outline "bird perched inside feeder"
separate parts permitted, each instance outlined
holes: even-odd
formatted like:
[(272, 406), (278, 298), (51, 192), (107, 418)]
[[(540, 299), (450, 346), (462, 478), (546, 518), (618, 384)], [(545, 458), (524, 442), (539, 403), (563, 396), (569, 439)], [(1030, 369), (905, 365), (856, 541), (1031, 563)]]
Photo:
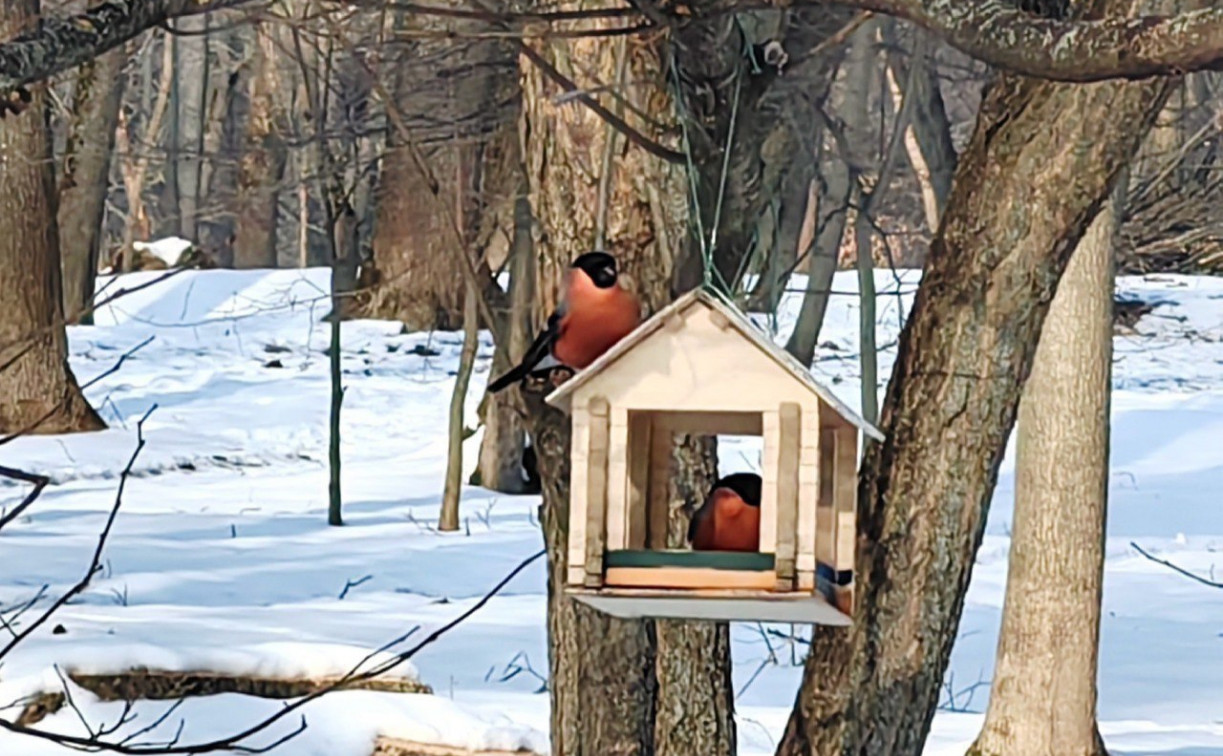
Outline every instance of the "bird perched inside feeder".
[(694, 550), (711, 551), (737, 551), (754, 552), (759, 550), (759, 533), (762, 478), (754, 473), (736, 473), (722, 478), (714, 484), (704, 503), (693, 515), (689, 525), (688, 538)]
[(639, 325), (641, 318), (640, 303), (634, 295), (620, 286), (615, 258), (605, 252), (588, 252), (573, 261), (567, 274), (559, 306), (548, 319), (546, 326), (527, 350), (520, 364), (490, 383), (487, 390), (495, 393), (537, 372), (550, 371), (560, 365), (576, 370), (586, 367)]

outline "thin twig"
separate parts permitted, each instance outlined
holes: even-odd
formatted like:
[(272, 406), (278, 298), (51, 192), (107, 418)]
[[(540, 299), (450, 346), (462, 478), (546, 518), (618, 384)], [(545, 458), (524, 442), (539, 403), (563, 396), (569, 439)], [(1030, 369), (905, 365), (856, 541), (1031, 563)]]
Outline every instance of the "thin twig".
[(355, 665), (349, 673), (332, 683), (296, 700), (260, 722), (232, 736), (194, 745), (130, 745), (123, 741), (113, 742), (49, 732), (0, 719), (0, 728), (16, 734), (26, 735), (80, 750), (101, 751), (138, 756), (171, 756), (179, 754), (199, 754), (223, 750), (247, 754), (265, 753), (295, 737), (307, 729), (304, 717), (293, 731), (268, 745), (256, 747), (239, 745), (245, 740), (266, 730), (285, 717), (324, 695), (382, 675), (406, 662), (479, 611), (507, 585), (529, 566), (545, 554), (546, 550), (540, 550), (521, 562), (471, 607), (434, 631), (410, 649), (399, 653), (363, 672), (358, 671), (378, 654), (399, 644), (415, 633), (415, 628), (371, 653)]
[(0, 465), (0, 476), (33, 484), (33, 488), (25, 498), (15, 507), (0, 517), (0, 530), (22, 514), (41, 494), (44, 489), (50, 482), (50, 478), (45, 475), (26, 472), (21, 470)]
[(1141, 555), (1151, 561), (1164, 566), (1184, 576), (1209, 587), (1223, 589), (1223, 582), (1217, 582), (1197, 575), (1169, 561), (1154, 556), (1132, 541), (1130, 545)]
[(104, 527), (100, 535), (88, 568), (82, 578), (70, 589), (62, 595), (30, 625), (14, 636), (4, 648), (0, 650), (1, 660), (18, 645), (52, 617), (57, 611), (71, 599), (85, 590), (101, 567), (102, 555), (121, 505), (125, 488), (135, 463), (145, 444), (143, 432), (143, 424), (156, 408), (154, 403), (137, 423), (137, 445), (121, 474), (115, 498)]

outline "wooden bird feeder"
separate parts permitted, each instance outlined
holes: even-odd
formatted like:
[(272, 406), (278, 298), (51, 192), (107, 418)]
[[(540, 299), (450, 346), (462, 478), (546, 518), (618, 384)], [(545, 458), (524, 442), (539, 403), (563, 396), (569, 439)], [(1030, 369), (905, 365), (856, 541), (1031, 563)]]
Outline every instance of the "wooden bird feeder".
[[(572, 431), (567, 594), (604, 612), (621, 617), (663, 617), (731, 621), (752, 620), (848, 626), (853, 611), (858, 449), (861, 432), (882, 441), (882, 433), (850, 410), (744, 316), (712, 294), (697, 289), (674, 301), (549, 395), (545, 401), (572, 414)], [(763, 452), (759, 553), (667, 550), (672, 438), (676, 433), (762, 436)]]

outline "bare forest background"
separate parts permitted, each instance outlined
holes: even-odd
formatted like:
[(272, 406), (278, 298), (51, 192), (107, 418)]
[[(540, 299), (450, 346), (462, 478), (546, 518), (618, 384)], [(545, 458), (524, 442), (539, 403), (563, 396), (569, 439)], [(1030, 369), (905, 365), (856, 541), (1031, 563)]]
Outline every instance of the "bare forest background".
[[(904, 0), (749, 9), (727, 4), (442, 3), (208, 2), (191, 15), (182, 0), (121, 0), (84, 10), (74, 30), (39, 22), (82, 13), (82, 5), (0, 0), (0, 40), (32, 34), (61, 58), (49, 83), (31, 73), (0, 104), (4, 168), (0, 172), (0, 292), (19, 303), (0, 323), (0, 434), (71, 432), (102, 427), (66, 366), (64, 321), (87, 323), (98, 300), (96, 273), (171, 267), (332, 269), (332, 430), (340, 427), (339, 320), (363, 317), (399, 321), (408, 331), (463, 330), (465, 338), (450, 417), (450, 450), (459, 450), (478, 328), (493, 333), (493, 374), (511, 365), (555, 306), (560, 274), (572, 258), (593, 248), (613, 252), (649, 312), (703, 281), (723, 289), (749, 312), (774, 313), (782, 291), (800, 289), (803, 309), (785, 347), (804, 365), (813, 363), (836, 269), (857, 269), (861, 294), (862, 413), (887, 439), (865, 447), (859, 483), (859, 609), (851, 632), (814, 629), (801, 687), (777, 753), (918, 753), (928, 732), (997, 475), (1050, 304), (1076, 247), (1095, 248), (1104, 267), (1080, 273), (1082, 298), (1111, 288), (1109, 241), (1118, 272), (1211, 272), (1223, 265), (1223, 190), (1219, 170), (1223, 77), (1203, 69), (1220, 54), (1180, 24), (1149, 46), (1130, 43), (1159, 24), (1066, 35), (1068, 56), (1055, 59), (1022, 31), (1074, 27), (1082, 13), (1124, 15), (1130, 4), (1119, 1), (985, 3), (956, 17)], [(552, 752), (722, 754), (736, 750), (726, 624), (612, 619), (567, 600), (553, 580), (547, 607)], [(508, 392), (482, 403), (483, 444), (473, 483), (508, 493), (543, 492), (540, 519), (550, 575), (564, 574), (569, 447), (567, 421), (528, 392)], [(923, 278), (881, 407), (876, 363), (874, 272), (923, 266)], [(670, 491), (676, 520), (714, 477), (716, 449), (708, 438), (684, 437), (675, 443)], [(1089, 473), (1107, 474), (1108, 349), (1098, 348), (1097, 412), (1083, 420), (1103, 458)], [(1098, 613), (1102, 555), (1086, 556), (1084, 592), (1072, 609)], [(1095, 748), (1093, 656), (1074, 741)], [(438, 528), (458, 529), (459, 473), (452, 455)], [(158, 259), (147, 242), (174, 235), (192, 243), (180, 260)], [(332, 433), (332, 524), (340, 524), (338, 441)], [(1014, 46), (988, 36), (976, 12), (1016, 31)], [(1103, 526), (1103, 502), (1077, 534), (1089, 543)], [(990, 731), (1011, 731), (998, 713), (979, 746), (990, 753)], [(521, 474), (529, 434), (534, 475)], [(917, 26), (861, 8), (893, 9)], [(1085, 236), (1097, 214), (1111, 225)], [(0, 65), (0, 89), (16, 79)], [(1108, 318), (1107, 297), (1090, 311)], [(1098, 615), (1083, 633), (1094, 644)], [(1223, 27), (1209, 11), (1193, 18)]]

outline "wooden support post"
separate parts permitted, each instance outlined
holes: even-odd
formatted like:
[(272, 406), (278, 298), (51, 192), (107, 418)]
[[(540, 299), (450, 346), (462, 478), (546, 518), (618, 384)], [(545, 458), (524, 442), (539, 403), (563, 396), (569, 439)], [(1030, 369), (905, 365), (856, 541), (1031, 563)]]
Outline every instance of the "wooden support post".
[(776, 487), (777, 507), (775, 555), (776, 591), (788, 592), (795, 591), (799, 494), (799, 466), (801, 450), (801, 429), (802, 409), (797, 403), (788, 402), (781, 405), (779, 413), (778, 458)]
[(657, 417), (652, 417), (649, 452), (648, 535), (648, 548), (655, 550), (666, 549), (668, 541), (669, 521), (669, 478), (671, 473), (672, 433), (660, 424)]
[(647, 547), (647, 535), (649, 528), (649, 491), (650, 479), (649, 470), (651, 450), (651, 413), (643, 411), (629, 413), (629, 420), (627, 453), (628, 457), (627, 524), (627, 543), (629, 549), (642, 549)]
[(589, 588), (600, 588), (603, 581), (603, 566), (607, 521), (608, 460), (610, 429), (609, 404), (606, 398), (597, 396), (591, 398), (588, 408), (589, 420), (589, 439), (587, 469), (587, 489), (586, 496), (587, 516), (586, 531), (585, 586)]
[(627, 410), (616, 406), (610, 412), (608, 451), (608, 466), (606, 496), (606, 516), (607, 528), (604, 547), (608, 550), (621, 550), (631, 548), (631, 530), (628, 488), (629, 462), (628, 458), (629, 442), (629, 419)]
[(857, 536), (856, 519), (857, 493), (858, 444), (859, 430), (845, 423), (835, 430), (835, 466), (834, 499), (836, 535), (835, 560), (832, 565), (838, 575), (848, 572), (852, 575), (849, 581), (839, 586), (837, 590), (837, 603), (842, 612), (853, 613), (854, 589), (852, 574), (855, 564)]

